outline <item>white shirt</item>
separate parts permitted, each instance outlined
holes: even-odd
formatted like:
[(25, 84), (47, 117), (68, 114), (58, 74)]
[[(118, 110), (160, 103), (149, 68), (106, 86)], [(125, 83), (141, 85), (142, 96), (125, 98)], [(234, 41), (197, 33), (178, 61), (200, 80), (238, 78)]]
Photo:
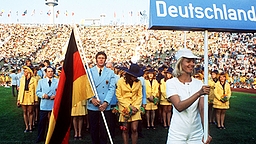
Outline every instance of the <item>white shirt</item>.
[[(173, 107), (173, 114), (169, 130), (167, 143), (174, 143), (178, 141), (186, 140), (184, 141), (196, 140), (194, 141), (202, 140), (203, 132), (200, 114), (198, 109), (199, 99), (197, 99), (191, 106), (179, 113), (175, 107)], [(184, 84), (179, 81), (177, 77), (167, 80), (166, 85), (166, 90), (167, 98), (174, 95), (178, 95), (179, 96), (181, 101), (185, 100), (187, 99), (200, 90), (203, 84), (203, 82), (199, 80), (192, 78), (192, 80), (190, 83), (186, 83)]]
[(101, 74), (102, 74), (104, 67), (102, 68), (98, 68), (100, 67), (96, 66), (99, 74), (100, 70), (101, 70)]

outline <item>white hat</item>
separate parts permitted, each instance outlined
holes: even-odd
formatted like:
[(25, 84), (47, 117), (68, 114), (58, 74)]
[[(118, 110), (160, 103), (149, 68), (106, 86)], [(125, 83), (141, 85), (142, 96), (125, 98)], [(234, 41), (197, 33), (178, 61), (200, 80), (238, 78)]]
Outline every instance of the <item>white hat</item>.
[(175, 55), (175, 57), (178, 61), (181, 57), (190, 58), (201, 58), (196, 56), (192, 53), (192, 51), (186, 48), (181, 48), (183, 49), (178, 50)]

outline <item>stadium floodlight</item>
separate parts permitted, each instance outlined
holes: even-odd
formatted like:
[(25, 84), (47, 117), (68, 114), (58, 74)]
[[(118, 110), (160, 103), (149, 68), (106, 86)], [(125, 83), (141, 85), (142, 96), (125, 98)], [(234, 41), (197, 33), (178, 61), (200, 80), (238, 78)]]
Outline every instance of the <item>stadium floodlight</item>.
[(54, 24), (54, 6), (57, 6), (58, 4), (58, 0), (44, 0), (46, 1), (45, 4), (50, 7), (50, 9), (47, 13), (50, 17), (50, 24)]

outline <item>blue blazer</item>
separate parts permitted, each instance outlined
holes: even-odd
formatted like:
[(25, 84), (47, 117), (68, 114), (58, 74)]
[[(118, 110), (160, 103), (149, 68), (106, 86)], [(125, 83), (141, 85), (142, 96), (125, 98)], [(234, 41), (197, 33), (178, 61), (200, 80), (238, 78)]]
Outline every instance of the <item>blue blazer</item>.
[(40, 110), (51, 111), (53, 107), (54, 100), (46, 99), (42, 99), (42, 97), (45, 93), (46, 94), (49, 96), (56, 95), (56, 93), (58, 85), (58, 79), (54, 78), (52, 78), (51, 88), (50, 86), (49, 88), (48, 80), (47, 78), (43, 78), (38, 81), (37, 90), (36, 88), (36, 93), (39, 98), (41, 98), (40, 106)]
[[(99, 72), (98, 71), (97, 66), (94, 66), (94, 67), (90, 69), (92, 75), (92, 79), (94, 83), (96, 90), (96, 91), (101, 102), (102, 104), (105, 100), (109, 104), (106, 110), (110, 110), (110, 102), (115, 93), (116, 85), (115, 87), (116, 80), (114, 72), (112, 70), (105, 67), (103, 69), (101, 76), (99, 76)], [(88, 100), (87, 104), (87, 108), (88, 110), (99, 111), (98, 107), (96, 107), (91, 103)]]
[[(117, 105), (118, 101), (116, 97), (116, 94), (114, 92), (114, 96), (113, 96), (111, 101), (110, 104), (111, 105)], [(115, 83), (116, 86), (117, 82), (120, 78), (120, 76), (116, 74), (115, 75), (116, 80)]]
[(147, 104), (146, 94), (146, 90), (145, 81), (144, 77), (139, 77), (137, 78), (141, 81), (142, 87), (142, 104)]

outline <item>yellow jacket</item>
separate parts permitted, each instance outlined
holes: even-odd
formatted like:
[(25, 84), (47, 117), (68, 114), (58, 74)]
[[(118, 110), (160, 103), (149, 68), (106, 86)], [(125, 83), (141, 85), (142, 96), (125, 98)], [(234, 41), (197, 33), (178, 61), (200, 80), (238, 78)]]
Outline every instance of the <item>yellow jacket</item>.
[(256, 78), (254, 78), (254, 80), (253, 84), (256, 85)]
[(210, 86), (210, 92), (208, 96), (208, 101), (209, 103), (213, 103), (214, 97), (215, 97), (214, 93), (215, 83), (211, 77), (208, 81), (208, 85)]
[[(37, 76), (34, 76), (36, 83), (36, 87), (37, 89), (38, 82), (41, 78), (38, 74)], [(38, 96), (36, 94), (36, 96), (38, 100)]]
[(244, 83), (246, 79), (246, 77), (242, 76), (240, 78), (240, 82)]
[(18, 94), (18, 98), (17, 100), (19, 100), (22, 105), (23, 101), (28, 101), (33, 103), (38, 101), (38, 96), (37, 98), (36, 94), (37, 80), (33, 77), (31, 77), (29, 84), (29, 96), (30, 94), (29, 100), (24, 100), (25, 84), (25, 76), (23, 75), (20, 80), (20, 85)]
[(160, 90), (160, 105), (171, 105), (171, 103), (167, 101), (166, 94), (166, 81), (165, 83), (164, 79), (165, 78), (161, 79)]
[(146, 98), (149, 98), (151, 96), (158, 97), (159, 89), (159, 84), (156, 79), (153, 79), (152, 86), (151, 85), (149, 80), (145, 80), (146, 92)]
[(129, 84), (126, 84), (125, 80), (123, 77), (119, 79), (117, 83), (116, 96), (116, 97), (118, 101), (118, 105), (120, 113), (121, 113), (119, 119), (120, 122), (124, 122), (125, 121), (123, 116), (122, 113), (123, 109), (125, 108), (129, 108), (130, 104), (138, 109), (138, 112), (131, 116), (131, 118), (127, 121), (131, 122), (129, 121), (141, 120), (140, 107), (142, 103), (142, 86), (140, 81), (136, 82), (134, 82), (131, 88)]
[(11, 76), (10, 78), (7, 74), (5, 77), (5, 81), (7, 82), (11, 81)]
[(152, 83), (152, 87), (149, 80), (145, 80), (146, 93), (147, 103), (145, 109), (146, 110), (155, 110), (157, 109), (157, 105), (156, 105), (148, 99), (150, 96), (157, 97), (159, 97), (159, 84), (157, 80), (155, 79), (153, 79)]
[[(219, 81), (215, 84), (214, 94), (215, 96), (213, 102), (213, 106), (214, 108), (223, 109), (229, 109), (229, 103), (230, 105), (229, 100), (231, 95), (231, 91), (230, 84), (226, 82), (225, 85), (224, 90), (223, 88)], [(220, 101), (224, 94), (227, 96), (227, 102), (224, 102), (224, 103)]]
[(42, 78), (38, 75), (33, 77), (36, 79), (36, 83), (38, 84), (38, 81)]
[(5, 76), (1, 75), (0, 78), (0, 82), (5, 82)]

